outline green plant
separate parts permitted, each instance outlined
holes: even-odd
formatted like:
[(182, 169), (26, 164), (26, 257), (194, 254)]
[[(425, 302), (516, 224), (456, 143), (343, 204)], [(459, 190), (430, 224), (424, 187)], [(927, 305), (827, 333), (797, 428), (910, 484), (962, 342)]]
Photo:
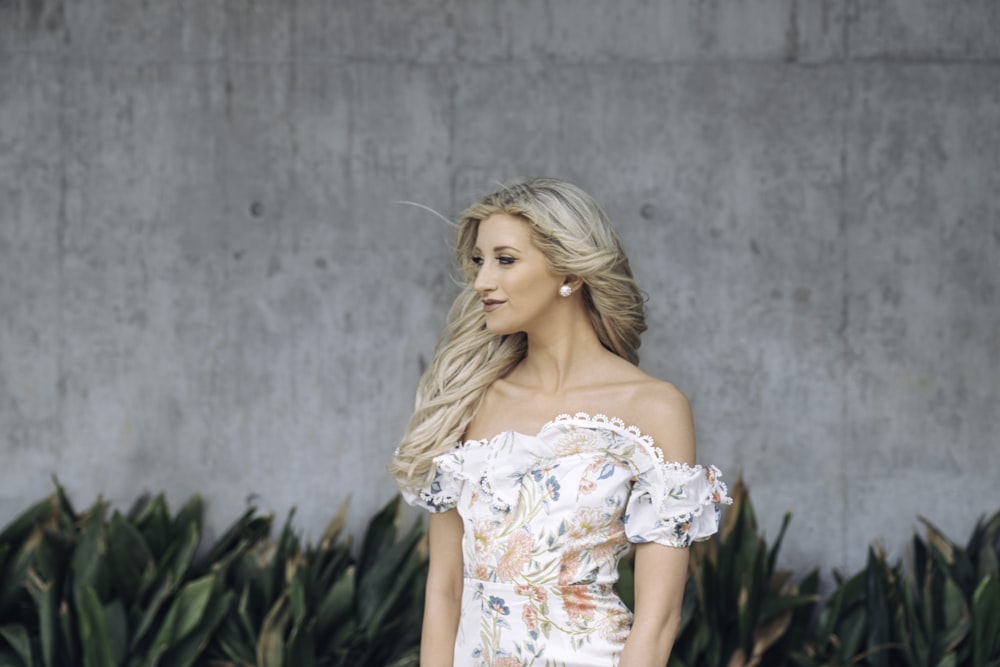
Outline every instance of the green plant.
[[(423, 527), (419, 522), (400, 534), (398, 496), (371, 519), (357, 553), (343, 531), (347, 505), (342, 506), (316, 545), (303, 544), (291, 527), (291, 513), (277, 537), (271, 538), (273, 519), (248, 509), (209, 549), (200, 549), (202, 501), (195, 495), (173, 516), (163, 496), (141, 498), (127, 513), (111, 511), (101, 499), (78, 513), (59, 484), (51, 496), (35, 504), (0, 531), (0, 667), (118, 667), (202, 665), (218, 667), (411, 667), (417, 664), (426, 563)], [(795, 585), (789, 572), (776, 569), (777, 556), (791, 518), (787, 514), (771, 547), (759, 533), (747, 490), (740, 479), (732, 491), (734, 499), (718, 536), (692, 547), (690, 571), (670, 667), (784, 667), (1000, 667), (1000, 512), (977, 524), (966, 546), (955, 545), (926, 520), (926, 538), (913, 536), (910, 567), (889, 563), (881, 549), (869, 548), (865, 569), (848, 578), (834, 572), (836, 587), (817, 608), (819, 576), (815, 570)], [(621, 561), (619, 588), (631, 606), (633, 577), (628, 559)]]
[(199, 541), (202, 504), (196, 495), (172, 518), (163, 496), (140, 500), (127, 516), (115, 511), (108, 521), (106, 504), (99, 498), (87, 511), (77, 514), (58, 482), (56, 492), (14, 521), (0, 536), (0, 558), (3, 562), (3, 603), (0, 607), (0, 635), (7, 647), (0, 646), (0, 663), (22, 667), (68, 665), (107, 667), (148, 665), (179, 666), (194, 665), (232, 598), (211, 573), (197, 578), (189, 575)]
[(238, 592), (238, 602), (231, 608), (209, 650), (210, 664), (219, 666), (308, 667), (416, 665), (421, 618), (425, 559), (419, 547), (424, 532), (418, 523), (399, 541), (397, 537), (399, 500), (397, 496), (369, 523), (357, 561), (351, 557), (350, 540), (340, 539), (347, 507), (345, 502), (316, 546), (302, 548), (291, 528), (291, 516), (275, 542), (258, 544), (230, 568), (226, 586)]
[(819, 613), (816, 626), (799, 649), (791, 651), (790, 658), (793, 663), (805, 667), (839, 667), (851, 665), (887, 666), (889, 662), (891, 643), (891, 620), (890, 609), (895, 597), (895, 584), (900, 574), (898, 566), (894, 568), (888, 565), (882, 552), (869, 548), (866, 569), (847, 579), (835, 572), (837, 587), (828, 598)]
[(969, 665), (973, 667), (997, 667), (1000, 663), (1000, 577), (997, 555), (1000, 536), (1000, 511), (988, 521), (978, 521), (967, 545), (963, 548), (953, 543), (928, 521), (922, 520), (926, 527), (926, 542), (914, 534), (912, 542), (912, 575), (900, 580), (901, 599), (894, 616), (895, 628), (900, 660), (908, 667)]
[(877, 667), (1000, 667), (1000, 586), (997, 568), (997, 555), (1000, 550), (1000, 512), (987, 521), (978, 522), (966, 547), (958, 547), (926, 520), (926, 541), (915, 535), (911, 546), (912, 564), (908, 571), (899, 564), (888, 564), (884, 552), (870, 547), (866, 567), (851, 578), (845, 578), (836, 573), (837, 587), (823, 605), (811, 636), (790, 656), (800, 667), (837, 667), (847, 665), (866, 665)]

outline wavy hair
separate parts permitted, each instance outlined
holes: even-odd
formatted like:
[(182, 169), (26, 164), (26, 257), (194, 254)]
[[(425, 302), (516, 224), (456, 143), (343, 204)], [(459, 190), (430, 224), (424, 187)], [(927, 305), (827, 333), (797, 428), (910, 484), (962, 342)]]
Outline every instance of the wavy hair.
[(494, 214), (512, 215), (528, 222), (533, 240), (556, 273), (582, 278), (582, 297), (596, 335), (606, 349), (635, 364), (641, 334), (646, 329), (644, 299), (633, 277), (621, 240), (597, 202), (585, 192), (570, 183), (548, 178), (539, 178), (504, 187), (480, 199), (463, 214), (457, 226), (456, 255), (466, 281), (450, 310), (432, 362), (419, 381), (414, 411), (389, 469), (402, 489), (415, 489), (430, 483), (434, 468), (433, 458), (452, 449), (463, 437), (490, 384), (506, 375), (523, 359), (527, 351), (526, 334), (495, 335), (487, 330), (479, 294), (472, 288), (477, 266), (472, 262), (479, 224)]

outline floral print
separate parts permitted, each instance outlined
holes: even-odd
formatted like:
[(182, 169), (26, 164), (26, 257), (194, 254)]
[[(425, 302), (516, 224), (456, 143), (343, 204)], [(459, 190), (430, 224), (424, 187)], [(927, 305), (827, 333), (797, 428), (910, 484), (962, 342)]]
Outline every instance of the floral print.
[(559, 416), (534, 436), (508, 431), (487, 440), (468, 442), (435, 459), (437, 469), (432, 484), (418, 492), (403, 492), (407, 501), (435, 513), (456, 508), (464, 523), (463, 551), (465, 580), (460, 624), (455, 649), (455, 664), (477, 667), (578, 667), (615, 665), (631, 626), (631, 614), (614, 592), (618, 560), (632, 542), (653, 542), (681, 548), (718, 530), (719, 505), (731, 502), (717, 468), (665, 462), (650, 438), (617, 419), (580, 414)]

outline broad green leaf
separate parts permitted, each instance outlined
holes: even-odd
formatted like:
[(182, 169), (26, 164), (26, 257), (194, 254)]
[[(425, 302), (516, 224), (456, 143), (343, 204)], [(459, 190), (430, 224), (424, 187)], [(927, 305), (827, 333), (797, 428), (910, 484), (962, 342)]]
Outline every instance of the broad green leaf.
[(70, 610), (70, 605), (60, 603), (58, 607), (59, 640), (56, 645), (57, 653), (53, 663), (54, 667), (62, 667), (66, 665), (79, 665), (81, 658), (77, 652), (78, 632), (78, 627)]
[(195, 631), (189, 634), (180, 642), (169, 649), (160, 660), (157, 667), (193, 667), (203, 654), (210, 640), (225, 617), (233, 601), (234, 596), (230, 591), (214, 597), (206, 610), (203, 618)]
[(907, 651), (912, 654), (911, 663), (919, 660), (917, 656), (924, 657), (928, 656), (930, 652), (931, 637), (928, 636), (928, 632), (922, 623), (922, 617), (920, 613), (921, 601), (917, 593), (915, 582), (904, 581), (901, 586), (902, 602), (901, 606), (909, 631), (906, 644)]
[(143, 504), (141, 511), (137, 512), (133, 521), (136, 528), (142, 534), (151, 553), (157, 555), (165, 553), (171, 544), (172, 522), (167, 504), (163, 494), (158, 494), (155, 498)]
[(321, 591), (329, 589), (351, 562), (349, 542), (346, 538), (344, 542), (329, 549), (321, 549), (317, 552), (310, 555), (310, 562), (315, 562), (315, 573), (310, 576), (316, 587)]
[(107, 621), (104, 612), (97, 594), (91, 586), (85, 584), (80, 587), (77, 601), (79, 635), (84, 667), (115, 667), (115, 662), (110, 643)]
[(259, 626), (263, 625), (263, 617), (258, 623), (251, 615), (249, 608), (249, 585), (244, 587), (237, 609), (237, 617), (240, 621), (243, 632), (246, 637), (253, 642), (255, 653), (258, 642), (258, 630)]
[(845, 663), (864, 650), (866, 646), (865, 639), (867, 632), (868, 616), (865, 609), (861, 607), (856, 607), (846, 614), (839, 625), (840, 652), (839, 652), (840, 660)]
[(305, 620), (307, 612), (306, 593), (301, 577), (301, 572), (296, 572), (292, 577), (288, 585), (287, 589), (292, 615), (292, 619), (293, 625), (301, 625)]
[(28, 589), (35, 603), (38, 615), (39, 627), (39, 639), (42, 655), (42, 662), (45, 667), (56, 667), (57, 649), (59, 638), (59, 619), (58, 615), (59, 603), (59, 593), (55, 584), (51, 581), (43, 580), (37, 573), (32, 572), (29, 579)]
[(55, 497), (59, 510), (59, 517), (63, 528), (68, 528), (77, 524), (79, 518), (77, 513), (65, 490), (56, 477), (53, 477), (53, 482), (56, 488)]
[(345, 525), (350, 501), (350, 497), (344, 500), (336, 513), (326, 527), (319, 543), (319, 548), (323, 550), (328, 550), (333, 548)]
[(21, 660), (13, 650), (0, 648), (0, 667), (31, 667), (30, 664), (23, 663)]
[(692, 642), (692, 651), (691, 656), (692, 660), (692, 664), (697, 664), (699, 658), (706, 650), (709, 646), (713, 645), (713, 639), (711, 629), (706, 623), (700, 623), (696, 626), (694, 638)]
[(946, 629), (935, 637), (933, 642), (931, 651), (933, 655), (944, 655), (954, 652), (957, 646), (963, 642), (971, 630), (971, 620), (966, 619)]
[(698, 602), (696, 588), (689, 575), (682, 601), (682, 608), (681, 621), (677, 636), (680, 638), (685, 637), (697, 612), (697, 606)]
[[(419, 659), (419, 649), (411, 649), (391, 662), (386, 665), (386, 667), (418, 667)], [(682, 663), (679, 667), (685, 667)], [(671, 663), (673, 666), (675, 663)]]
[(963, 594), (953, 579), (949, 578), (945, 581), (944, 588), (944, 596), (942, 602), (942, 607), (944, 628), (951, 628), (958, 624), (962, 619), (968, 617), (968, 611)]
[(364, 537), (358, 563), (359, 581), (363, 580), (369, 570), (378, 563), (380, 555), (393, 551), (396, 539), (396, 531), (398, 523), (398, 514), (400, 499), (397, 495), (385, 505), (369, 523)]
[(0, 637), (6, 642), (18, 659), (22, 662), (25, 667), (30, 667), (33, 663), (30, 637), (26, 628), (22, 625), (5, 625), (0, 627)]
[(295, 626), (286, 644), (283, 660), (285, 665), (297, 667), (316, 667), (316, 639), (314, 629), (314, 619), (301, 626)]
[(139, 621), (130, 641), (130, 650), (134, 652), (139, 650), (140, 645), (145, 641), (154, 628), (164, 605), (172, 596), (175, 585), (169, 572), (151, 598), (138, 620)]
[[(891, 629), (892, 617), (889, 611), (887, 601), (889, 595), (888, 584), (888, 567), (885, 562), (883, 554), (876, 554), (874, 549), (870, 548), (868, 561), (866, 569), (866, 599), (868, 608), (867, 623), (867, 637), (866, 646), (870, 648), (888, 644), (891, 639)], [(877, 652), (868, 657), (868, 661), (875, 667), (889, 667), (889, 652)]]
[(88, 511), (83, 521), (80, 536), (73, 554), (71, 566), (74, 578), (75, 596), (81, 597), (83, 587), (88, 587), (96, 594), (98, 601), (108, 599), (110, 591), (109, 569), (107, 559), (107, 539), (104, 518), (105, 503), (99, 498)]
[(0, 545), (11, 545), (18, 546), (39, 526), (49, 524), (58, 514), (58, 501), (55, 496), (51, 496), (36, 503), (5, 526), (0, 533)]
[(182, 588), (168, 611), (160, 628), (154, 637), (149, 653), (150, 659), (153, 664), (170, 648), (178, 643), (194, 630), (203, 618), (212, 595), (214, 579), (211, 575), (188, 583)]
[(792, 512), (786, 512), (783, 517), (782, 523), (777, 536), (768, 554), (767, 575), (769, 576), (775, 572), (776, 565), (779, 552), (792, 517)]
[(3, 569), (0, 573), (0, 612), (4, 612), (15, 607), (24, 596), (24, 587), (28, 578), (28, 572), (34, 560), (38, 548), (44, 538), (44, 531), (40, 528), (36, 528), (12, 554), (8, 557)]
[(109, 604), (105, 605), (103, 610), (107, 625), (107, 633), (114, 664), (118, 665), (123, 664), (128, 651), (128, 633), (129, 629), (124, 606), (120, 599), (116, 599)]
[(998, 552), (992, 544), (988, 543), (983, 545), (979, 551), (979, 565), (977, 575), (977, 579), (980, 583), (989, 576), (995, 579), (1000, 578), (1000, 564), (998, 564)]
[(630, 610), (634, 610), (634, 571), (632, 561), (627, 558), (622, 558), (619, 563), (618, 570), (618, 579), (615, 588), (622, 600)]
[(255, 517), (256, 509), (250, 508), (222, 534), (204, 557), (205, 562), (210, 563), (222, 562), (232, 555), (234, 551), (241, 554), (265, 538), (270, 534), (273, 520), (272, 516)]
[(231, 613), (220, 624), (212, 639), (213, 643), (217, 646), (224, 656), (233, 661), (239, 663), (253, 664), (255, 660), (256, 642), (255, 635), (247, 635), (243, 630), (239, 618)]
[(418, 568), (424, 565), (415, 558), (410, 558), (399, 571), (397, 578), (386, 583), (386, 587), (381, 592), (382, 596), (378, 604), (373, 609), (369, 624), (366, 624), (364, 618), (359, 616), (359, 624), (366, 629), (366, 636), (371, 642), (382, 629), (399, 618), (399, 608), (401, 599), (406, 595), (409, 586)]
[(200, 496), (196, 494), (189, 498), (177, 513), (174, 518), (172, 532), (173, 540), (181, 539), (182, 536), (186, 535), (189, 527), (193, 527), (196, 533), (200, 534), (201, 530), (201, 520), (203, 513), (203, 502)]
[(1000, 580), (991, 576), (982, 580), (974, 592), (972, 602), (972, 619), (973, 625), (972, 636), (973, 642), (972, 667), (984, 667), (991, 658), (1000, 656), (1000, 632)]
[(112, 585), (118, 596), (124, 601), (126, 606), (131, 608), (137, 598), (141, 598), (145, 588), (144, 580), (155, 572), (155, 563), (142, 535), (121, 513), (114, 511), (108, 526), (108, 556), (112, 570)]
[(800, 595), (788, 594), (790, 595), (773, 596), (766, 599), (762, 602), (759, 617), (760, 621), (766, 621), (772, 617), (787, 611), (800, 607), (814, 605), (821, 599), (821, 596), (813, 594), (798, 594)]
[(287, 603), (287, 598), (281, 597), (268, 614), (261, 629), (257, 647), (257, 667), (283, 667), (283, 663), (285, 640), (290, 614)]
[(198, 527), (192, 523), (187, 523), (181, 532), (166, 550), (162, 560), (159, 564), (160, 569), (170, 573), (170, 580), (178, 584), (186, 580), (186, 575), (198, 546), (199, 538)]
[[(368, 569), (363, 571), (359, 567), (357, 571), (357, 607), (360, 626), (374, 630), (379, 626), (386, 612), (395, 604), (409, 579), (399, 576), (400, 569), (405, 566), (407, 559), (414, 560), (413, 551), (421, 536), (417, 530), (412, 530), (401, 543), (391, 545), (380, 553), (371, 555), (368, 559)], [(381, 530), (383, 538), (390, 533), (386, 530)], [(408, 576), (414, 574), (410, 569)]]
[(927, 538), (927, 542), (936, 558), (940, 559), (945, 563), (949, 565), (954, 564), (955, 554), (955, 545), (940, 531), (931, 523), (923, 517), (918, 518), (925, 525)]

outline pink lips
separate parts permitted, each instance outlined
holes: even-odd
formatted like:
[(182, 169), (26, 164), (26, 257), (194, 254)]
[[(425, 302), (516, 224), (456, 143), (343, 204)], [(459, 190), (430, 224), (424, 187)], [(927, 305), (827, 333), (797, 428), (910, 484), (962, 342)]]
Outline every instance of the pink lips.
[(482, 300), (484, 312), (491, 312), (495, 310), (505, 303), (504, 301), (492, 300)]

